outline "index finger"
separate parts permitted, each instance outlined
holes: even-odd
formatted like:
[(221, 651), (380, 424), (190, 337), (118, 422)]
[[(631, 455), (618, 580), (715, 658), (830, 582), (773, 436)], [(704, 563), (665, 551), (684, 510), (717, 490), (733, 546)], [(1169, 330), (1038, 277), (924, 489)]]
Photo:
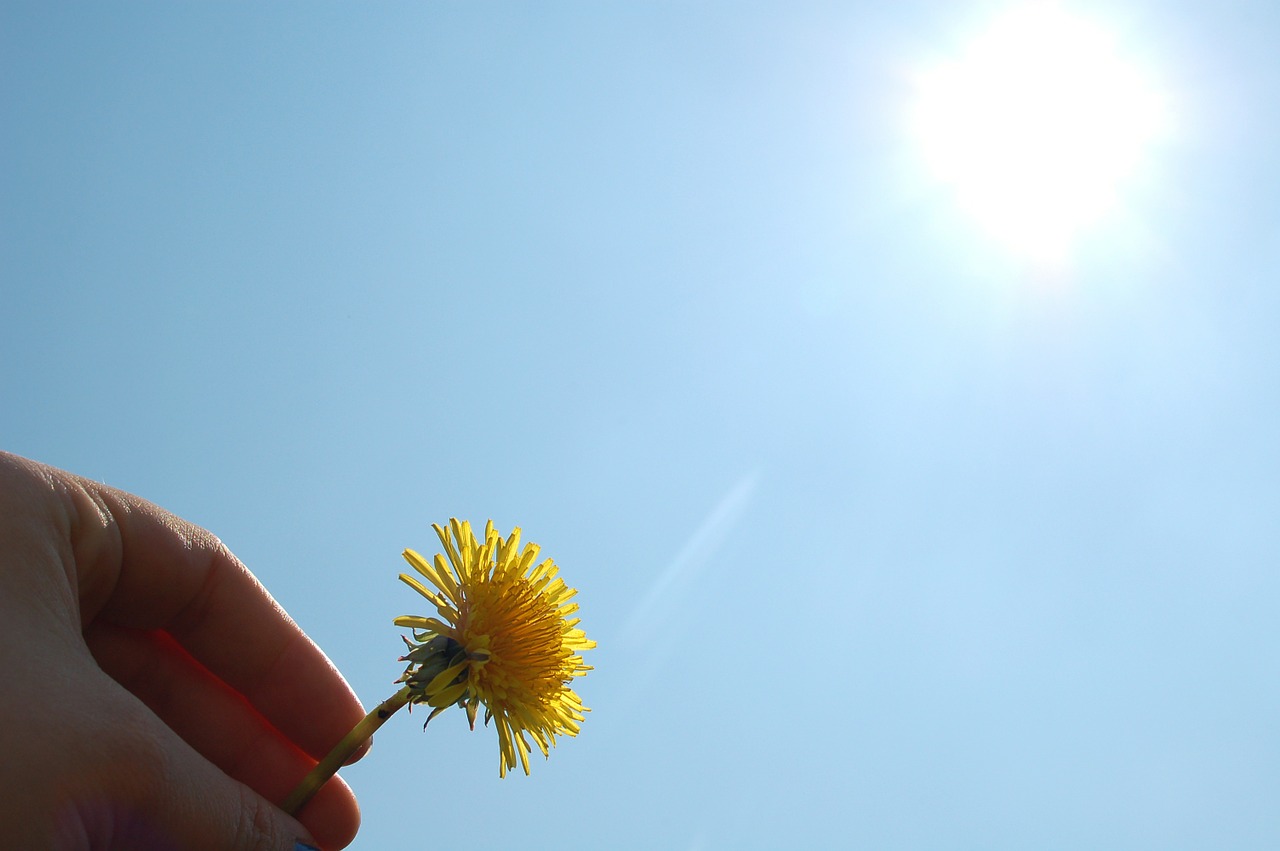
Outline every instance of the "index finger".
[(198, 661), (243, 696), (280, 732), (318, 760), (364, 716), (361, 704), (341, 674), (244, 565), (213, 534), (133, 495), (77, 477), (68, 476), (71, 538), (84, 623), (96, 615), (123, 626), (166, 630)]

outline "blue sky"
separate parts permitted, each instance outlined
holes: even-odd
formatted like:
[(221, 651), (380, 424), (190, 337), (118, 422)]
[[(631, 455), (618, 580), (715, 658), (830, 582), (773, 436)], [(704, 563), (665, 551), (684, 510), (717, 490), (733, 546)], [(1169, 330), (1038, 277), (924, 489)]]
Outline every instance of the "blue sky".
[(412, 718), (394, 718), (349, 778), (365, 812), (357, 850), (426, 841), (433, 847), (735, 848), (1256, 848), (1280, 845), (1280, 751), (1276, 608), (1280, 598), (1280, 113), (1280, 10), (1265, 2), (1065, 4), (1104, 23), (1165, 90), (1175, 121), (1144, 159), (1115, 216), (1082, 236), (1062, 264), (1034, 263), (973, 225), (922, 167), (904, 121), (913, 70), (950, 53), (1008, 4), (909, 3), (380, 4), (6, 4), (0, 12), (0, 440), (5, 448), (131, 490), (215, 531), (250, 566), (372, 704), (392, 693), (401, 645), (391, 618), (420, 610), (417, 595), (396, 581), (402, 548), (432, 549), (431, 524), (455, 516), (521, 526), (577, 587), (597, 669), (578, 689), (594, 713), (532, 776), (498, 780), (496, 737), (447, 714), (424, 735)]

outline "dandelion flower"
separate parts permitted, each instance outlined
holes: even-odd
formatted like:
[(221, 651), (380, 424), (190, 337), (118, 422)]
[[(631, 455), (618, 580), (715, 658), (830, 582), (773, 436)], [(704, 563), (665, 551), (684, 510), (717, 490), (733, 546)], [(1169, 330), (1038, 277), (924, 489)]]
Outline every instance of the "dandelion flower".
[(587, 709), (569, 685), (590, 670), (579, 653), (596, 646), (578, 626), (576, 591), (557, 578), (558, 568), (550, 559), (538, 562), (539, 546), (530, 543), (521, 548), (519, 527), (504, 540), (488, 521), (483, 544), (476, 540), (469, 523), (451, 519), (448, 527), (433, 526), (449, 558), (437, 554), (431, 564), (413, 550), (405, 550), (404, 557), (433, 588), (408, 573), (399, 576), (434, 605), (439, 617), (401, 616), (393, 623), (413, 629), (414, 642), (406, 638), (408, 668), (397, 681), (405, 685), (372, 710), (308, 772), (280, 805), (289, 814), (297, 814), (317, 792), (388, 719), (406, 705), (425, 704), (433, 708), (427, 722), (454, 703), (465, 709), (472, 730), (480, 704), (485, 706), (485, 723), (494, 720), (500, 742), (500, 777), (518, 764), (529, 774), (530, 737), (546, 758), (558, 735), (576, 736)]
[(464, 708), (472, 729), (480, 704), (485, 707), (485, 724), (493, 719), (499, 739), (501, 777), (518, 764), (529, 774), (530, 737), (546, 758), (558, 735), (576, 736), (587, 709), (569, 685), (590, 670), (579, 653), (596, 646), (578, 626), (576, 592), (557, 577), (558, 568), (550, 558), (538, 563), (539, 547), (531, 543), (521, 546), (518, 526), (505, 540), (488, 521), (482, 543), (476, 539), (469, 523), (451, 519), (448, 527), (434, 526), (447, 556), (437, 554), (431, 563), (411, 549), (403, 556), (428, 585), (411, 573), (399, 577), (433, 604), (439, 617), (401, 616), (393, 623), (413, 630), (414, 640), (405, 639), (410, 651), (401, 659), (410, 663), (400, 681), (407, 685), (410, 704), (424, 704), (433, 708), (427, 722), (453, 704)]

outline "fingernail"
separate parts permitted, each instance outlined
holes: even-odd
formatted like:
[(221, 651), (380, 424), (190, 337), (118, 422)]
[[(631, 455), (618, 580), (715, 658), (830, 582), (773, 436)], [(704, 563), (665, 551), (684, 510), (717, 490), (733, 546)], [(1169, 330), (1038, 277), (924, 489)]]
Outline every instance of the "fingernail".
[(294, 851), (320, 851), (320, 849), (315, 846), (299, 841), (295, 845)]

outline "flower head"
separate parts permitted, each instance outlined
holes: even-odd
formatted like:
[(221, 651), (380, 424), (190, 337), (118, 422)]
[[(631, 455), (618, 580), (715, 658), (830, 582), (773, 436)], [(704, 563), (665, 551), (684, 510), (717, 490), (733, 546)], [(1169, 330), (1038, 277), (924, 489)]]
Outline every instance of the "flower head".
[(500, 744), (500, 777), (519, 763), (528, 775), (529, 735), (546, 757), (557, 735), (575, 736), (587, 710), (569, 684), (590, 670), (578, 652), (597, 646), (577, 627), (575, 591), (557, 577), (558, 567), (549, 559), (536, 563), (540, 548), (531, 542), (521, 549), (519, 527), (504, 540), (488, 521), (483, 543), (477, 541), (468, 522), (451, 519), (448, 527), (433, 526), (449, 559), (437, 554), (431, 564), (414, 550), (405, 550), (404, 557), (433, 588), (408, 573), (399, 576), (434, 605), (439, 617), (401, 616), (394, 624), (413, 629), (415, 642), (405, 639), (411, 651), (401, 660), (411, 662), (400, 680), (410, 686), (410, 702), (432, 706), (428, 722), (451, 704), (464, 707), (473, 730), (479, 704), (485, 706), (485, 723), (494, 720)]

